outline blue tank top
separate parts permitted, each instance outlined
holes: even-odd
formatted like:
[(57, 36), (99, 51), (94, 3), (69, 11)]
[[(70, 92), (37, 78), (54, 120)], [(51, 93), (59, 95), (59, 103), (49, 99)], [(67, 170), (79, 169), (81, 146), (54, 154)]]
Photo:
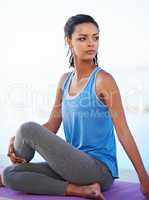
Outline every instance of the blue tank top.
[(95, 87), (96, 74), (103, 69), (100, 67), (96, 66), (91, 73), (85, 85), (78, 94), (74, 96), (70, 96), (68, 92), (70, 85), (72, 79), (74, 75), (74, 71), (70, 72), (64, 82), (62, 89), (62, 119), (65, 137), (67, 142), (75, 147), (81, 151), (93, 157), (98, 160), (102, 161), (109, 169), (111, 173), (114, 178), (118, 178), (118, 172), (116, 152), (116, 145), (114, 132), (114, 128), (111, 116), (107, 106), (98, 98), (96, 94)]

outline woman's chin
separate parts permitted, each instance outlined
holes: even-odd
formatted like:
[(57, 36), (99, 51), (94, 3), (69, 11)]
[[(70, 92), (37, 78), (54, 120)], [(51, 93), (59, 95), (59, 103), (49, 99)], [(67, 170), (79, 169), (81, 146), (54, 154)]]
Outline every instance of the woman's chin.
[(87, 56), (83, 59), (81, 59), (85, 62), (92, 62), (94, 57), (95, 56)]

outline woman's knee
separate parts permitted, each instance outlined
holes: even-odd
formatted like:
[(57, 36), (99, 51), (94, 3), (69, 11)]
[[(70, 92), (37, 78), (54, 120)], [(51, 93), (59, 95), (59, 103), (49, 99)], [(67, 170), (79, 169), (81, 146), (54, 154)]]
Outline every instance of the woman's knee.
[(14, 175), (16, 171), (15, 169), (15, 165), (10, 165), (12, 166), (9, 166), (3, 170), (2, 175), (2, 180), (4, 185), (11, 187), (13, 187), (14, 183)]
[(101, 188), (102, 192), (109, 190), (112, 185), (114, 181), (114, 178), (110, 175), (108, 175), (108, 176), (104, 178), (105, 179), (101, 181)]
[(32, 132), (34, 134), (35, 131), (34, 130), (40, 125), (35, 122), (31, 121), (28, 122), (26, 122), (22, 124), (21, 125), (18, 130), (17, 133), (17, 135), (20, 135), (18, 136), (24, 138), (28, 137), (29, 134), (31, 136)]

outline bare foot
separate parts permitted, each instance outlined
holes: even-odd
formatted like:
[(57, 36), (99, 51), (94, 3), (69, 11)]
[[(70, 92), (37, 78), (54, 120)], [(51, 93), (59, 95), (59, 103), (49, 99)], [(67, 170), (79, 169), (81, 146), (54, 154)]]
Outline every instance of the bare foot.
[(101, 191), (101, 188), (99, 183), (94, 183), (90, 185), (80, 186), (73, 184), (69, 184), (66, 191), (66, 195), (72, 195), (84, 197), (94, 199), (101, 200), (105, 200), (105, 199)]
[(0, 187), (4, 186), (2, 182), (2, 178), (0, 174)]

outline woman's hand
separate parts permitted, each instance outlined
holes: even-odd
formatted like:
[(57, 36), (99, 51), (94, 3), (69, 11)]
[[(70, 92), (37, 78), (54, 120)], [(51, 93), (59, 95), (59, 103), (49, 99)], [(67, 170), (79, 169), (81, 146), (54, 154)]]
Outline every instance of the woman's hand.
[(141, 190), (148, 200), (149, 200), (149, 175), (147, 175), (143, 181), (141, 183)]
[(10, 143), (8, 149), (8, 154), (7, 155), (10, 159), (12, 163), (17, 164), (22, 163), (26, 163), (25, 159), (21, 158), (22, 157), (18, 157), (15, 155), (14, 148), (14, 144), (15, 136), (13, 136), (10, 141)]

